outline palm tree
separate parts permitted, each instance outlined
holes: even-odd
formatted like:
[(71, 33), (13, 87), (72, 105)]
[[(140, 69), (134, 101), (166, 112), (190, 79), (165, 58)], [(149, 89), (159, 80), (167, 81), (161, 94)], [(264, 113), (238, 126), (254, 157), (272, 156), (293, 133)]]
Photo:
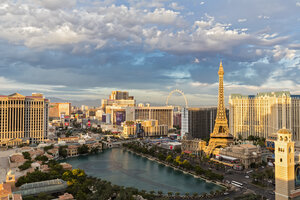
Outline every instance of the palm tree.
[(155, 193), (155, 191), (150, 191), (149, 193), (152, 195), (156, 194)]
[(180, 196), (180, 193), (178, 192), (175, 193), (176, 196)]
[(156, 192), (160, 195), (158, 196), (162, 196), (163, 194), (163, 192), (161, 191)]
[(194, 193), (193, 194), (193, 198), (197, 198), (198, 197), (198, 193), (196, 192)]
[(205, 198), (207, 194), (204, 192), (205, 193), (201, 193), (200, 197), (203, 198)]
[(189, 197), (190, 195), (187, 191), (185, 194), (186, 197)]
[(173, 192), (168, 192), (168, 196), (171, 197), (173, 194)]

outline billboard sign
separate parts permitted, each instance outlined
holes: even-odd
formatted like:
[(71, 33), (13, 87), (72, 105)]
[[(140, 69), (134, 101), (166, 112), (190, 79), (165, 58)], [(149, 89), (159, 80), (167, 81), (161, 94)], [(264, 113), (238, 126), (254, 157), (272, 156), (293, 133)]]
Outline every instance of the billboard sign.
[(125, 121), (125, 116), (124, 112), (121, 112), (117, 111), (116, 114), (116, 123), (117, 125), (121, 125), (121, 123)]
[(102, 115), (102, 122), (106, 122), (106, 115)]

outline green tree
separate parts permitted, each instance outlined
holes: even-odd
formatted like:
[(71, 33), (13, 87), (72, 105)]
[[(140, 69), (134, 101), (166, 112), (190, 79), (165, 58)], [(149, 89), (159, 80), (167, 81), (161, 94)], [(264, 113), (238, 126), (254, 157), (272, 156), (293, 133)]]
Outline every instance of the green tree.
[(21, 171), (28, 169), (31, 167), (32, 161), (28, 160), (27, 161), (18, 167)]
[(166, 161), (170, 163), (173, 162), (173, 157), (170, 155), (168, 155), (166, 159)]
[(36, 157), (35, 160), (37, 161), (41, 161), (45, 162), (48, 161), (48, 157), (44, 155), (40, 155)]
[(182, 166), (187, 169), (191, 169), (192, 167), (192, 166), (188, 160), (184, 160), (182, 163)]
[(79, 147), (78, 148), (78, 153), (81, 154), (85, 154), (89, 153), (89, 149), (87, 145), (84, 144)]
[(82, 190), (78, 190), (77, 194), (76, 195), (76, 199), (79, 200), (86, 200), (87, 198), (87, 194), (85, 194)]
[(173, 194), (173, 192), (168, 192), (168, 196), (171, 197)]
[(33, 196), (25, 196), (27, 197), (22, 197), (23, 200), (38, 200)]
[(86, 174), (85, 174), (84, 170), (80, 169), (74, 169), (71, 171), (67, 171), (63, 173), (62, 178), (63, 180), (67, 181), (68, 185), (72, 185), (74, 184), (83, 182), (86, 178)]
[(46, 153), (47, 151), (54, 148), (54, 145), (52, 144), (43, 148)]
[(39, 195), (38, 193), (37, 199), (50, 200), (54, 198), (54, 197), (48, 194), (44, 193), (40, 193)]
[(193, 192), (193, 197), (196, 198), (198, 197), (198, 193), (196, 191), (194, 194)]
[(31, 160), (31, 157), (29, 152), (22, 152), (24, 159)]
[(68, 157), (67, 156), (67, 149), (66, 151), (67, 146), (60, 146), (59, 149), (59, 156), (63, 157), (64, 158)]
[(162, 161), (166, 159), (166, 156), (164, 154), (160, 153), (158, 155), (158, 159)]

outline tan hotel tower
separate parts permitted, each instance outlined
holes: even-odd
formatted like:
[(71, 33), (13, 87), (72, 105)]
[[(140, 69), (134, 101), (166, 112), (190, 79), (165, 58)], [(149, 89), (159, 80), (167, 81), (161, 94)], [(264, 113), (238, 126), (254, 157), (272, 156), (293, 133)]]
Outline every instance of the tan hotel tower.
[(13, 146), (18, 145), (25, 142), (34, 142), (32, 143), (43, 141), (47, 137), (48, 129), (48, 106), (49, 102), (48, 99), (45, 99), (42, 94), (32, 94), (32, 96), (24, 96), (15, 92), (14, 94), (6, 96), (1, 94), (0, 99), (0, 146)]

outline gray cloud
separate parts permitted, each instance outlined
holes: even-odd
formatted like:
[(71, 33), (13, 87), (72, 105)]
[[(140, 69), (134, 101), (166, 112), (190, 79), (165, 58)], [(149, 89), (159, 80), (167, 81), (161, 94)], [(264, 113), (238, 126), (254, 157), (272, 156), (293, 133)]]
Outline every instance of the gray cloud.
[[(219, 61), (223, 60), (225, 71), (225, 81), (230, 87), (230, 91), (237, 90), (238, 86), (245, 88), (249, 86), (248, 91), (266, 87), (278, 82), (296, 89), (299, 75), (299, 30), (293, 29), (292, 17), (296, 13), (289, 3), (280, 7), (269, 6), (263, 0), (264, 10), (256, 5), (249, 5), (235, 0), (237, 12), (232, 12), (232, 2), (220, 2), (221, 10), (216, 8), (214, 2), (205, 2), (204, 6), (193, 0), (188, 4), (178, 1), (155, 0), (151, 1), (137, 1), (133, 0), (124, 5), (116, 1), (90, 2), (70, 0), (66, 1), (41, 1), (37, 0), (15, 1), (3, 0), (0, 4), (0, 66), (3, 77), (2, 81), (15, 86), (24, 84), (27, 91), (29, 87), (36, 88), (40, 85), (44, 87), (51, 86), (48, 94), (61, 96), (65, 92), (70, 97), (88, 96), (95, 99), (103, 87), (106, 92), (110, 89), (133, 89), (137, 95), (142, 91), (147, 91), (158, 99), (162, 93), (166, 93), (173, 88), (181, 88), (191, 97), (199, 92), (207, 100), (211, 100), (216, 93), (217, 72)], [(287, 19), (283, 17), (288, 11), (292, 14)], [(263, 17), (259, 20), (256, 16), (271, 16), (268, 20)], [(276, 6), (280, 1), (273, 1)], [(192, 17), (191, 12), (195, 13)]]

